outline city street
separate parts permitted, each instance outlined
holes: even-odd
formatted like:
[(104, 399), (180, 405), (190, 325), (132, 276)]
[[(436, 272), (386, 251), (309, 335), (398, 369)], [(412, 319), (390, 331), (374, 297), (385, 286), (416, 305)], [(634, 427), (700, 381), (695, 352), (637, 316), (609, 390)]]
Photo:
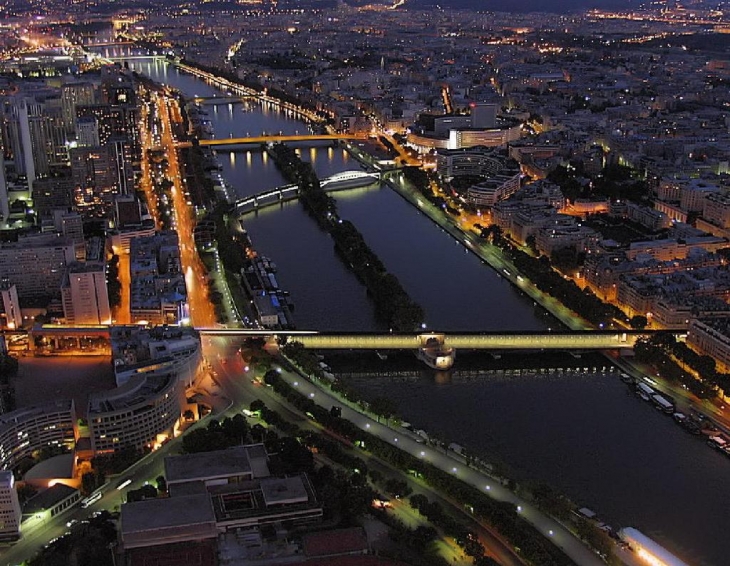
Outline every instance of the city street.
[(215, 312), (208, 298), (208, 292), (204, 282), (205, 270), (197, 254), (193, 233), (195, 221), (192, 207), (187, 198), (175, 143), (171, 113), (179, 114), (176, 100), (166, 96), (157, 96), (157, 114), (161, 121), (162, 127), (161, 142), (166, 151), (168, 163), (167, 176), (173, 184), (171, 191), (175, 222), (175, 228), (179, 238), (179, 244), (182, 267), (184, 268), (191, 322), (195, 326), (214, 326), (216, 322)]

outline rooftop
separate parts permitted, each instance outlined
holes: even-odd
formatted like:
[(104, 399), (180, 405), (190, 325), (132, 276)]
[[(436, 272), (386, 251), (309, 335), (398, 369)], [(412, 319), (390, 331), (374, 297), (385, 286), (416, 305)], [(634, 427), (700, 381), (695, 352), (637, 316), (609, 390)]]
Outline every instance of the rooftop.
[(215, 517), (209, 496), (205, 494), (152, 499), (121, 505), (121, 533), (123, 544), (126, 548), (142, 547), (193, 540), (199, 541), (208, 538), (215, 538), (217, 534), (215, 523)]
[(260, 484), (266, 506), (308, 502), (309, 496), (301, 476), (294, 476), (292, 477), (261, 479)]
[(64, 484), (58, 483), (33, 497), (23, 506), (23, 514), (30, 515), (50, 508), (69, 497), (78, 491), (78, 490)]
[(232, 448), (210, 452), (180, 455), (165, 458), (165, 474), (168, 484), (193, 481), (204, 481), (248, 474), (253, 475), (251, 463), (247, 446), (240, 446)]

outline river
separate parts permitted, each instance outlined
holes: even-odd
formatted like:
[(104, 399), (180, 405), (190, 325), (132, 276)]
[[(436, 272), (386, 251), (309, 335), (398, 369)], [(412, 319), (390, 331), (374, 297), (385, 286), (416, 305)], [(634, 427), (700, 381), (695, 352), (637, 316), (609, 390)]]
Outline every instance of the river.
[[(694, 564), (728, 564), (723, 540), (730, 516), (725, 500), (730, 496), (730, 461), (679, 429), (672, 420), (635, 398), (615, 377), (571, 374), (537, 378), (517, 377), (443, 383), (427, 378), (405, 382), (364, 378), (355, 384), (369, 395), (385, 394), (397, 401), (404, 418), (491, 459), (504, 461), (518, 479), (547, 482), (580, 503), (593, 508), (615, 526), (636, 526)], [(336, 196), (342, 216), (352, 220), (389, 270), (397, 276), (414, 299), (424, 307), (428, 328), (471, 330), (530, 330), (548, 327), (550, 320), (530, 301), (387, 187), (338, 192)], [(364, 289), (335, 256), (331, 241), (295, 201), (245, 216), (243, 222), (258, 249), (277, 263), (281, 285), (292, 293), (298, 327), (328, 330), (379, 330)], [(273, 132), (300, 133), (307, 127), (293, 117), (252, 103), (212, 106), (206, 110), (217, 137)], [(240, 197), (285, 183), (271, 162), (260, 152), (237, 151), (219, 153), (224, 175)], [(131, 67), (188, 95), (212, 96), (218, 93), (203, 81), (183, 74), (159, 58), (130, 60)], [(301, 149), (321, 176), (357, 167), (356, 162), (339, 148)]]

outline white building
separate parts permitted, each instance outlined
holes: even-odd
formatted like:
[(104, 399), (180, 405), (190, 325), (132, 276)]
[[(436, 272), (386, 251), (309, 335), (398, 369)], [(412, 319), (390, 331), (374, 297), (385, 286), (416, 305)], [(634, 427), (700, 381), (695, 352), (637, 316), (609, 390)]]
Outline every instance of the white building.
[(0, 295), (2, 298), (2, 304), (6, 319), (6, 325), (8, 329), (13, 330), (20, 328), (23, 322), (19, 298), (18, 299), (17, 287), (6, 280), (0, 284)]
[(4, 470), (0, 472), (0, 540), (17, 540), (20, 535), (20, 526), (22, 515), (15, 484), (13, 472), (9, 470)]
[(88, 325), (111, 324), (111, 314), (106, 283), (105, 263), (101, 262), (71, 263), (67, 269), (61, 288), (62, 301), (66, 323), (72, 325)]

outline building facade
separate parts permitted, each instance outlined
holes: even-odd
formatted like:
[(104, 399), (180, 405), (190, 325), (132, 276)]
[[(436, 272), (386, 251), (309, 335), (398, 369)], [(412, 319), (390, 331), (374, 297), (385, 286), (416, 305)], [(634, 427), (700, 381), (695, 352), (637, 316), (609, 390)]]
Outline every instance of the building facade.
[(10, 541), (17, 540), (20, 536), (20, 527), (22, 516), (21, 510), (15, 485), (14, 475), (12, 471), (4, 470), (0, 472), (0, 540), (5, 541)]
[(73, 400), (60, 400), (49, 404), (28, 407), (0, 415), (0, 469), (8, 469), (14, 467), (20, 460), (31, 455), (33, 451), (46, 446), (64, 446), (69, 448), (74, 446), (76, 435), (75, 429), (76, 419), (76, 414)]
[(104, 262), (92, 262), (80, 263), (76, 262), (69, 265), (66, 271), (61, 288), (61, 292), (64, 316), (68, 325), (86, 325), (111, 324), (111, 313), (106, 282), (106, 267)]

